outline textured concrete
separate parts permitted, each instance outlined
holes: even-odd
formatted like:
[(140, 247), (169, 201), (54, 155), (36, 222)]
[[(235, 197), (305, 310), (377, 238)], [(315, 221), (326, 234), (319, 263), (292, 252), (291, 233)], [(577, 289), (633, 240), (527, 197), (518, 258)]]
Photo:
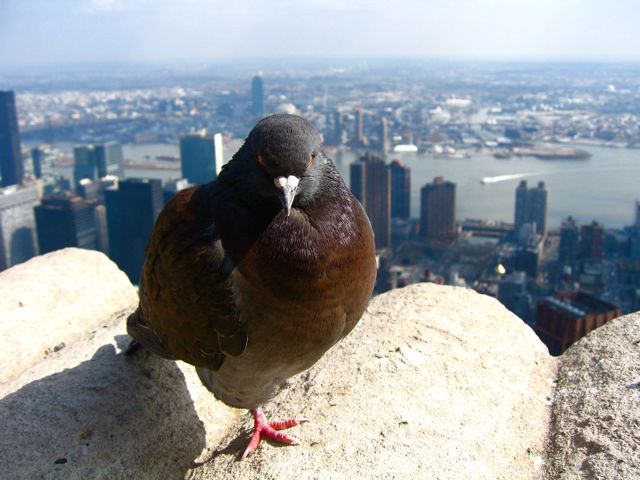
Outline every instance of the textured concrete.
[(0, 324), (0, 384), (26, 369), (46, 359), (49, 354), (70, 344), (86, 331), (103, 326), (115, 313), (125, 310), (135, 303), (137, 296), (135, 290), (126, 277), (106, 256), (98, 252), (74, 248), (70, 248), (37, 257), (0, 273), (0, 310), (2, 317)]
[[(305, 416), (311, 421), (291, 430), (301, 445), (283, 448), (266, 442), (247, 461), (238, 461), (249, 439), (250, 417), (246, 412), (226, 407), (202, 387), (192, 367), (179, 362), (161, 360), (143, 351), (129, 358), (120, 353), (129, 340), (125, 333), (125, 317), (134, 305), (126, 277), (98, 253), (74, 250), (37, 259), (0, 280), (3, 293), (6, 278), (21, 282), (20, 294), (3, 295), (2, 302), (21, 302), (40, 314), (27, 317), (16, 306), (4, 320), (14, 326), (0, 338), (0, 350), (37, 347), (26, 363), (0, 385), (0, 456), (3, 460), (2, 478), (106, 478), (279, 479), (416, 478), (532, 479), (542, 477), (541, 460), (550, 417), (549, 402), (557, 363), (528, 327), (494, 299), (464, 289), (420, 284), (374, 298), (359, 327), (309, 371), (291, 380), (290, 385), (264, 409), (271, 417)], [(110, 289), (122, 292), (122, 302), (105, 300)], [(64, 340), (64, 348), (41, 351)]]
[(616, 319), (595, 330), (575, 344), (561, 356), (555, 400), (551, 441), (549, 447), (549, 479), (598, 479), (617, 480), (640, 479), (640, 312)]

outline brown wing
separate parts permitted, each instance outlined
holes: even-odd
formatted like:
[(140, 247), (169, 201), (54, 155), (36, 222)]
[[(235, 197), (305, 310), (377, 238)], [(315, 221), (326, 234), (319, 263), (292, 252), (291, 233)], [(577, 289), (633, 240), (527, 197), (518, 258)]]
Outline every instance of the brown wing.
[(246, 330), (237, 320), (235, 302), (229, 279), (232, 268), (231, 260), (226, 256), (215, 227), (208, 214), (207, 204), (194, 194), (200, 186), (180, 191), (163, 210), (157, 220), (148, 245), (140, 285), (140, 310), (130, 317), (128, 324), (129, 333), (144, 346), (163, 356), (180, 359), (197, 366), (216, 369), (221, 365), (225, 355), (236, 356), (243, 352), (247, 342)]

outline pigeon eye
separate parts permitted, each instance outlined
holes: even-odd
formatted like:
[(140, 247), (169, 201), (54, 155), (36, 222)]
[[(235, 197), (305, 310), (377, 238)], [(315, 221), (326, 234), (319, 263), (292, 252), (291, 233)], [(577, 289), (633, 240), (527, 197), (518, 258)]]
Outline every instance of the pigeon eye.
[(318, 154), (318, 151), (316, 150), (312, 152), (307, 162), (307, 168), (311, 166), (313, 163)]

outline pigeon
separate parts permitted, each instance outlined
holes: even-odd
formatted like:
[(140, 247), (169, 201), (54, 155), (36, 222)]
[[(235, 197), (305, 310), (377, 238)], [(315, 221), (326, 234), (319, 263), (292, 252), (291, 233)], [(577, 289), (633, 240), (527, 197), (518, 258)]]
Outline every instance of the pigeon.
[(254, 453), (262, 437), (286, 444), (299, 443), (281, 430), (303, 423), (304, 417), (268, 422), (262, 408), (291, 377), (309, 368), (355, 327), (366, 307), (375, 283), (376, 267), (374, 239), (371, 225), (361, 205), (347, 188), (333, 162), (321, 151), (321, 134), (303, 117), (277, 113), (258, 122), (237, 152), (213, 182), (179, 191), (159, 214), (149, 241), (140, 281), (138, 309), (128, 318), (127, 327), (134, 344), (166, 358), (181, 360), (195, 366), (200, 380), (219, 400), (232, 407), (249, 409), (254, 419), (254, 432), (242, 458)]

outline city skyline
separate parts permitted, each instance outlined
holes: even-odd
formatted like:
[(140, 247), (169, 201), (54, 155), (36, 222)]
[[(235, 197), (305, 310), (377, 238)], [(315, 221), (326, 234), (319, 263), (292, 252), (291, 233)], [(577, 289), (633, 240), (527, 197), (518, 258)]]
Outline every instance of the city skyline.
[(58, 2), (28, 0), (23, 2), (9, 1), (0, 4), (0, 67), (25, 65), (122, 62), (208, 61), (238, 59), (361, 57), (452, 59), (465, 60), (533, 60), (640, 61), (640, 41), (635, 27), (640, 20), (640, 7), (630, 0), (618, 0), (606, 3), (593, 0), (524, 0), (517, 2), (505, 0), (406, 1), (393, 5), (383, 1), (345, 3), (332, 0), (316, 0), (299, 4), (287, 1), (265, 3), (245, 0), (228, 5), (218, 1), (196, 0), (177, 1), (65, 0)]

